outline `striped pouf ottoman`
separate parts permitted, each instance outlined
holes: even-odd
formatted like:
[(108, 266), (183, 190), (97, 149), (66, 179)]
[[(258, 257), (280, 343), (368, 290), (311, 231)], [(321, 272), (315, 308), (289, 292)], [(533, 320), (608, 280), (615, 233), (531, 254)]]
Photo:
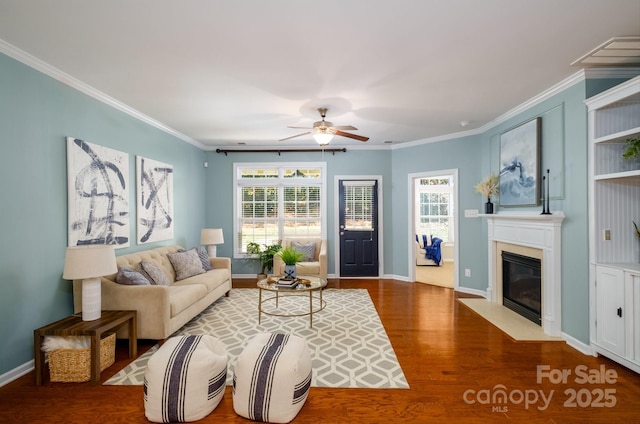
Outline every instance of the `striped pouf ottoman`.
[(306, 401), (311, 383), (311, 355), (304, 339), (293, 335), (278, 333), (263, 333), (255, 336), (242, 351), (234, 365), (233, 386), (233, 406), (236, 413), (241, 416), (256, 421), (275, 423), (288, 423), (296, 417)]
[(183, 336), (170, 338), (149, 358), (144, 377), (144, 399), (145, 415), (149, 421), (159, 423), (189, 422), (204, 418), (213, 411), (223, 398), (225, 388), (228, 362), (225, 345), (219, 340), (211, 336), (203, 335), (199, 336)]

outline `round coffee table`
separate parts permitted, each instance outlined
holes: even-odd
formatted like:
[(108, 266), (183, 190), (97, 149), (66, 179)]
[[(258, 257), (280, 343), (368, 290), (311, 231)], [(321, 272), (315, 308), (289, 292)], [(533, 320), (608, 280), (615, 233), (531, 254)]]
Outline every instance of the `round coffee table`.
[[(277, 284), (281, 277), (273, 276), (269, 277), (258, 281), (257, 286), (259, 289), (259, 301), (258, 305), (259, 317), (259, 325), (263, 313), (267, 315), (285, 317), (306, 316), (310, 316), (310, 327), (313, 327), (313, 314), (325, 309), (326, 303), (322, 297), (322, 290), (327, 284), (326, 280), (313, 276), (298, 276), (299, 283), (293, 288), (288, 288), (278, 287)], [(308, 312), (298, 313), (276, 313), (265, 311), (262, 306), (267, 302), (275, 302), (276, 308), (278, 308), (280, 297), (291, 297), (293, 296), (304, 297), (308, 296), (309, 300), (309, 308)], [(319, 300), (319, 306), (314, 310), (313, 303), (314, 298)], [(272, 296), (263, 297), (263, 291), (276, 294)], [(313, 295), (314, 291), (320, 292), (318, 297)]]

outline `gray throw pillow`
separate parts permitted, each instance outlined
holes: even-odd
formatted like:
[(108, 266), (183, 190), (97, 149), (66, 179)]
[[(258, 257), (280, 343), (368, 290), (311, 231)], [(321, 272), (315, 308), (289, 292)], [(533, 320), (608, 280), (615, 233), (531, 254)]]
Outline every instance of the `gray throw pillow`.
[(152, 262), (141, 262), (141, 267), (144, 271), (149, 277), (151, 284), (158, 285), (169, 286), (171, 282), (170, 282), (169, 278), (159, 266)]
[(166, 254), (176, 273), (176, 281), (182, 280), (205, 272), (202, 265), (200, 258), (195, 248), (185, 251)]
[(144, 275), (137, 271), (126, 267), (120, 267), (116, 276), (116, 283), (124, 285), (150, 285), (150, 282)]
[(196, 248), (196, 250), (200, 259), (202, 263), (203, 268), (205, 271), (209, 271), (213, 269), (213, 268), (210, 261), (207, 250), (203, 246), (199, 246), (201, 247)]
[(299, 252), (303, 254), (302, 262), (307, 262), (315, 260), (315, 248), (316, 246), (314, 242), (304, 244), (294, 241), (291, 246)]

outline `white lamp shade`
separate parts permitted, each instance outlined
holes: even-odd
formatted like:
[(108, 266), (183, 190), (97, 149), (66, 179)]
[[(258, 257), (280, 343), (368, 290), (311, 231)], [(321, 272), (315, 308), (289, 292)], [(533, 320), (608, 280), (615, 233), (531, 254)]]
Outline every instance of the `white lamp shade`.
[(201, 245), (215, 245), (224, 243), (223, 230), (219, 228), (217, 229), (201, 229)]
[(68, 247), (66, 251), (63, 275), (63, 278), (69, 280), (95, 278), (116, 273), (117, 267), (114, 250), (114, 245), (89, 245), (85, 246), (80, 246)]

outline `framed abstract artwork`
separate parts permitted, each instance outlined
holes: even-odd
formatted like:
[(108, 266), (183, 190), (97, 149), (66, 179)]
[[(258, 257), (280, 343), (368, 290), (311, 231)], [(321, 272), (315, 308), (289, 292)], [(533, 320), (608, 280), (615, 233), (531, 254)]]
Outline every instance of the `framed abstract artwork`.
[(103, 244), (113, 244), (116, 249), (130, 246), (129, 203), (129, 157), (127, 153), (122, 152), (67, 136), (68, 217), (68, 246)]
[(539, 116), (500, 135), (500, 163), (499, 186), (500, 206), (536, 206), (540, 204), (541, 134), (541, 128), (542, 120)]
[(173, 239), (174, 222), (173, 224), (173, 166), (137, 155), (136, 160), (137, 204), (137, 243), (142, 244), (159, 241)]

